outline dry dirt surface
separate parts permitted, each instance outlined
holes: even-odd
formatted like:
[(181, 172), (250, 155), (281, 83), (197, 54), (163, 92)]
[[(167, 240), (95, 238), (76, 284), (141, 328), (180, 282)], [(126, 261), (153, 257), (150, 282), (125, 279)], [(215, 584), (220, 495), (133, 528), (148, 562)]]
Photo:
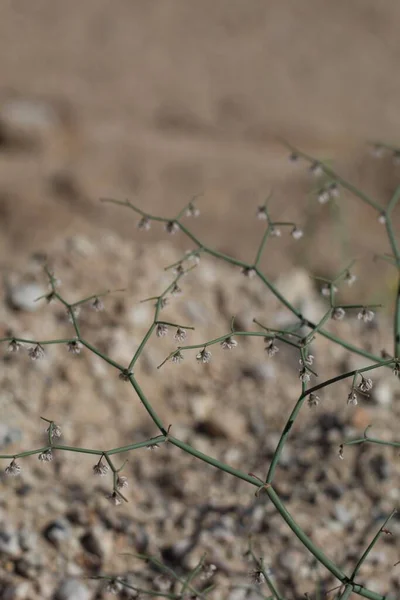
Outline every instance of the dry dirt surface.
[[(85, 304), (78, 319), (93, 346), (126, 364), (151, 324), (153, 305), (139, 301), (162, 291), (173, 275), (163, 270), (194, 245), (181, 231), (169, 239), (161, 224), (153, 223), (149, 232), (137, 230), (138, 217), (129, 209), (99, 202), (100, 198), (128, 199), (149, 213), (172, 217), (197, 193), (201, 215), (189, 224), (200, 242), (247, 262), (254, 257), (266, 223), (255, 218), (257, 207), (268, 198), (273, 220), (295, 222), (305, 233), (295, 242), (287, 231), (269, 241), (260, 266), (301, 312), (317, 322), (327, 304), (312, 276), (332, 277), (354, 258), (357, 283), (340, 289), (342, 301), (383, 304), (374, 323), (364, 324), (351, 317), (328, 327), (369, 352), (391, 351), (395, 269), (375, 255), (391, 251), (377, 212), (340, 186), (340, 197), (321, 205), (317, 197), (324, 180), (313, 177), (306, 161), (290, 162), (284, 139), (324, 161), (385, 206), (399, 183), (399, 158), (387, 149), (379, 159), (371, 153), (371, 140), (396, 145), (400, 139), (400, 87), (398, 78), (400, 5), (396, 2), (353, 1), (159, 0), (68, 0), (4, 0), (0, 5), (0, 336), (12, 334), (31, 339), (71, 336), (71, 326), (61, 305), (31, 300), (49, 291), (42, 267), (47, 261), (62, 281), (60, 291), (73, 301), (105, 289), (125, 289), (105, 297), (105, 311), (98, 313)], [(129, 481), (126, 504), (113, 508), (107, 500), (113, 478), (95, 478), (92, 456), (59, 451), (49, 465), (34, 456), (21, 459), (21, 478), (0, 477), (0, 597), (9, 600), (91, 600), (109, 598), (104, 583), (87, 577), (118, 573), (133, 587), (177, 593), (180, 587), (154, 567), (122, 552), (152, 554), (186, 577), (206, 552), (205, 566), (195, 585), (216, 584), (211, 599), (248, 600), (269, 596), (265, 585), (255, 586), (248, 574), (254, 567), (247, 556), (249, 534), (286, 600), (315, 599), (336, 584), (288, 529), (265, 494), (255, 497), (253, 488), (165, 443), (153, 452), (145, 448), (117, 456)], [(355, 406), (347, 406), (348, 385), (340, 383), (322, 393), (318, 408), (304, 405), (282, 456), (276, 487), (287, 508), (316, 544), (347, 572), (400, 498), (398, 455), (392, 447), (363, 445), (346, 448), (343, 461), (338, 458), (339, 443), (360, 435), (370, 423), (377, 438), (398, 441), (399, 382), (389, 369), (374, 372), (374, 392)], [(173, 435), (237, 469), (264, 477), (282, 430), (300, 392), (298, 355), (283, 347), (273, 359), (265, 352), (262, 338), (244, 339), (230, 352), (216, 346), (210, 364), (197, 364), (194, 350), (180, 363), (157, 367), (176, 346), (172, 327), (165, 338), (152, 337), (134, 372), (163, 421), (172, 425)], [(101, 449), (135, 443), (159, 434), (136, 395), (112, 368), (86, 349), (74, 357), (64, 345), (47, 347), (44, 360), (30, 361), (26, 347), (12, 355), (3, 343), (0, 376), (0, 452), (9, 454), (45, 445), (43, 415), (62, 426), (62, 444)], [(240, 269), (203, 257), (199, 266), (182, 281), (183, 295), (172, 298), (165, 310), (166, 320), (194, 326), (187, 343), (200, 343), (228, 332), (233, 314), (241, 329), (254, 329), (254, 316), (270, 326), (291, 323), (288, 314), (258, 280), (245, 278)], [(399, 597), (400, 522), (396, 517), (360, 572), (363, 585)], [(320, 381), (366, 364), (319, 336), (312, 348)], [(125, 587), (119, 598), (137, 597)]]

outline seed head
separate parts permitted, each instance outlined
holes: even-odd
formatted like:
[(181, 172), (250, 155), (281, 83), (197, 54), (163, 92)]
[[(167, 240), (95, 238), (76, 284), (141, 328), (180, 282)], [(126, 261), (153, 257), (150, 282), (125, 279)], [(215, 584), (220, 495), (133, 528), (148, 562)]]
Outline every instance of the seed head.
[(170, 221), (168, 221), (165, 225), (165, 229), (167, 232), (168, 233), (172, 235), (176, 234), (179, 230), (179, 226), (177, 222), (172, 220)]
[(172, 355), (171, 359), (172, 363), (176, 364), (180, 364), (183, 361), (184, 357), (182, 353), (178, 350)]
[(109, 471), (109, 467), (107, 464), (103, 463), (103, 459), (101, 458), (98, 463), (97, 463), (92, 467), (94, 475), (99, 476), (101, 477), (106, 476)]
[(363, 307), (359, 312), (357, 316), (358, 319), (363, 321), (364, 323), (370, 322), (374, 319), (375, 313), (371, 310), (367, 308)]
[(44, 462), (51, 462), (53, 459), (52, 449), (50, 448), (46, 450), (38, 455), (38, 460)]
[(45, 355), (43, 347), (39, 344), (35, 344), (37, 345), (28, 349), (28, 354), (30, 358), (34, 361), (44, 358)]
[(335, 307), (332, 312), (332, 318), (339, 321), (344, 319), (345, 315), (345, 310), (341, 307)]
[(10, 341), (8, 345), (8, 352), (13, 353), (14, 353), (18, 352), (21, 347), (21, 343), (13, 339), (13, 340)]
[(15, 459), (13, 459), (9, 465), (5, 470), (5, 474), (8, 476), (16, 476), (20, 475), (21, 471), (21, 466), (17, 463)]
[(298, 240), (302, 238), (304, 234), (303, 231), (295, 226), (292, 230), (291, 232), (291, 236), (296, 240)]
[(272, 358), (273, 357), (279, 352), (279, 347), (275, 345), (274, 339), (266, 338), (264, 340), (267, 344), (265, 348), (266, 353), (267, 351), (268, 356)]
[(98, 312), (104, 310), (104, 304), (100, 298), (96, 297), (93, 301), (91, 305), (94, 310)]
[(156, 329), (156, 334), (158, 338), (165, 337), (168, 333), (168, 326), (162, 323), (158, 323)]
[(352, 405), (355, 406), (358, 404), (358, 400), (356, 391), (353, 388), (348, 395), (347, 402), (348, 405)]
[(68, 352), (72, 353), (72, 354), (76, 355), (80, 354), (82, 347), (83, 347), (81, 342), (78, 340), (75, 340), (68, 342), (67, 345)]
[(221, 344), (222, 349), (226, 350), (230, 350), (238, 346), (237, 341), (230, 336), (229, 337), (222, 341)]
[(147, 216), (143, 216), (139, 221), (137, 225), (137, 228), (140, 230), (148, 231), (151, 227), (151, 223), (149, 218)]
[(308, 404), (309, 408), (317, 407), (319, 403), (320, 399), (316, 394), (312, 393), (311, 393), (308, 398)]
[(174, 336), (174, 339), (178, 342), (182, 342), (186, 339), (187, 335), (187, 333), (185, 329), (180, 327), (178, 327)]
[(207, 363), (209, 363), (212, 357), (212, 355), (210, 351), (207, 351), (205, 348), (199, 352), (196, 356), (197, 361), (204, 364)]

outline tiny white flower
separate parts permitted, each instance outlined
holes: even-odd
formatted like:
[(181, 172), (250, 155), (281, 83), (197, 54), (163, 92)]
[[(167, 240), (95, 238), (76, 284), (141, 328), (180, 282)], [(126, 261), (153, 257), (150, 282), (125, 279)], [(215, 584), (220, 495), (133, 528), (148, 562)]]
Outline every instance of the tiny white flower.
[(348, 405), (352, 405), (355, 406), (358, 404), (358, 400), (356, 392), (353, 388), (349, 394), (348, 393), (347, 403)]
[(336, 182), (332, 182), (329, 186), (328, 188), (328, 192), (331, 198), (338, 198), (340, 194), (340, 191), (337, 183)]
[(93, 471), (94, 475), (102, 477), (106, 476), (109, 471), (109, 466), (103, 462), (101, 458), (100, 461), (94, 465), (92, 469)]
[(175, 283), (172, 288), (171, 291), (171, 295), (176, 296), (176, 295), (180, 295), (182, 293), (182, 289)]
[(164, 307), (168, 305), (168, 299), (163, 297), (164, 298), (161, 298), (159, 303), (160, 309), (166, 308)]
[(311, 377), (307, 369), (304, 368), (299, 371), (299, 379), (300, 379), (302, 383), (307, 383), (310, 381)]
[(217, 569), (216, 565), (211, 563), (212, 564), (204, 565), (200, 578), (202, 579), (200, 580), (206, 581), (212, 578), (217, 570)]
[(20, 475), (21, 471), (21, 466), (17, 463), (15, 459), (13, 459), (10, 464), (5, 470), (5, 474), (9, 476), (16, 476)]
[(34, 361), (44, 358), (45, 355), (43, 347), (39, 344), (37, 344), (37, 345), (28, 349), (28, 354), (30, 358)]
[(51, 462), (53, 459), (52, 448), (48, 449), (38, 455), (38, 460), (44, 462)]
[(162, 323), (158, 323), (156, 329), (156, 336), (160, 338), (163, 337), (165, 337), (168, 333), (168, 326)]
[(151, 227), (151, 223), (149, 218), (147, 216), (143, 216), (139, 221), (137, 225), (137, 228), (140, 230), (148, 231)]
[(375, 313), (371, 310), (364, 307), (360, 311), (357, 316), (358, 319), (361, 320), (366, 323), (370, 322), (374, 319)]
[(67, 345), (68, 352), (72, 353), (72, 354), (76, 355), (80, 354), (81, 350), (83, 346), (81, 342), (78, 340), (75, 340), (68, 342)]
[(116, 595), (123, 589), (123, 584), (117, 580), (109, 580), (106, 586), (106, 592), (109, 593)]
[(205, 348), (199, 352), (196, 356), (197, 361), (202, 363), (204, 364), (209, 363), (212, 357), (212, 355), (210, 351), (207, 351)]
[(200, 214), (200, 211), (197, 206), (195, 206), (191, 201), (188, 206), (186, 210), (186, 216), (189, 217), (197, 218)]
[(325, 189), (323, 189), (318, 192), (318, 196), (317, 196), (319, 204), (325, 204), (330, 200), (330, 196), (329, 192)]
[(341, 307), (337, 307), (333, 309), (332, 314), (332, 318), (335, 320), (343, 320), (345, 316), (345, 310)]
[(250, 578), (253, 584), (260, 585), (264, 583), (265, 581), (265, 577), (263, 573), (258, 569), (254, 570), (249, 573)]
[(291, 232), (291, 236), (296, 240), (298, 240), (302, 238), (304, 234), (303, 231), (295, 226), (292, 230)]
[(107, 494), (107, 498), (110, 502), (112, 504), (115, 506), (119, 506), (122, 502), (121, 499), (118, 494), (114, 491), (114, 492), (108, 495)]
[(14, 353), (18, 352), (21, 347), (21, 343), (15, 340), (11, 340), (8, 345), (8, 352), (13, 353)]
[(256, 273), (255, 269), (250, 267), (244, 267), (242, 268), (242, 272), (246, 277), (250, 278), (250, 279), (255, 277)]
[(50, 432), (50, 427), (51, 429), (51, 438), (54, 439), (58, 439), (61, 437), (62, 433), (61, 427), (53, 423), (51, 428), (51, 424), (46, 430), (47, 433)]
[(279, 347), (275, 345), (274, 339), (265, 338), (264, 341), (268, 344), (265, 348), (266, 351), (269, 357), (272, 357), (279, 352)]
[(175, 221), (168, 221), (165, 225), (165, 229), (167, 232), (168, 233), (172, 235), (176, 234), (179, 230), (179, 226), (177, 222)]
[(372, 389), (373, 385), (373, 383), (371, 379), (369, 378), (364, 378), (361, 374), (361, 381), (358, 385), (358, 389), (363, 393), (367, 393)]
[(325, 297), (329, 297), (330, 295), (331, 287), (332, 289), (334, 294), (335, 293), (338, 291), (338, 288), (334, 285), (327, 283), (325, 283), (321, 288), (321, 295)]
[(322, 166), (319, 162), (315, 161), (316, 162), (313, 162), (309, 169), (310, 173), (315, 176), (317, 177), (323, 174), (323, 170)]
[(123, 476), (118, 476), (117, 478), (116, 485), (117, 489), (122, 489), (127, 488), (129, 484), (128, 481), (127, 477)]
[(96, 297), (93, 301), (91, 306), (92, 306), (93, 309), (98, 312), (104, 310), (104, 304), (100, 298)]
[(319, 403), (320, 399), (316, 394), (312, 393), (311, 393), (308, 398), (308, 404), (309, 408), (317, 407)]
[(281, 237), (281, 230), (277, 227), (273, 225), (272, 225), (270, 229), (270, 235), (273, 236), (277, 237)]
[(378, 217), (378, 221), (379, 223), (384, 225), (385, 223), (386, 225), (386, 215), (383, 213), (381, 213)]
[(174, 339), (179, 342), (183, 342), (186, 338), (187, 337), (187, 333), (185, 329), (184, 328), (178, 327), (174, 336)]
[(310, 354), (305, 357), (304, 362), (302, 358), (299, 361), (299, 363), (304, 366), (306, 365), (311, 367), (314, 361), (314, 356)]
[(171, 361), (175, 364), (179, 364), (183, 361), (184, 357), (182, 353), (179, 350), (172, 355)]
[(80, 306), (72, 306), (74, 307), (67, 308), (67, 317), (69, 322), (71, 323), (75, 322), (73, 320), (73, 316), (76, 320), (80, 314), (81, 309)]
[(258, 220), (267, 220), (268, 218), (266, 210), (266, 208), (264, 205), (257, 207), (257, 213), (256, 215)]
[(238, 346), (237, 341), (230, 336), (229, 337), (222, 341), (221, 344), (222, 349), (226, 350), (230, 350)]
[(349, 270), (346, 274), (345, 280), (350, 287), (352, 286), (357, 279), (356, 275), (351, 273)]

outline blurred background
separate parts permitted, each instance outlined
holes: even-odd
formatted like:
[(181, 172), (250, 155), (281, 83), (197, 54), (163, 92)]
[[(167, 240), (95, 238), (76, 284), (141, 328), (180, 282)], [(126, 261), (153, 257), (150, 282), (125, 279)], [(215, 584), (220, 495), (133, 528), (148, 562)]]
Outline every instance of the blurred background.
[[(105, 298), (106, 312), (96, 315), (86, 306), (79, 319), (92, 342), (123, 362), (140, 343), (152, 319), (152, 307), (139, 301), (158, 292), (164, 265), (177, 261), (192, 244), (180, 232), (167, 241), (162, 225), (140, 232), (134, 212), (98, 200), (105, 197), (131, 201), (149, 213), (172, 218), (196, 194), (201, 215), (189, 225), (203, 243), (251, 262), (266, 225), (255, 214), (268, 197), (272, 219), (296, 222), (306, 235), (296, 242), (287, 232), (269, 241), (261, 267), (300, 310), (318, 320), (327, 307), (310, 275), (332, 277), (354, 258), (358, 285), (344, 288), (346, 299), (385, 305), (372, 325), (352, 319), (327, 325), (359, 346), (379, 354), (383, 346), (391, 352), (393, 333), (385, 317), (393, 308), (396, 272), (389, 263), (375, 260), (375, 254), (391, 251), (376, 211), (344, 191), (323, 205), (318, 200), (320, 185), (304, 161), (289, 162), (284, 140), (327, 163), (385, 207), (400, 180), (398, 154), (373, 151), (375, 142), (400, 145), (399, 2), (300, 0), (2, 0), (0, 4), (0, 248), (2, 336), (10, 328), (33, 339), (59, 337), (62, 326), (70, 333), (63, 308), (31, 302), (47, 290), (42, 273), (43, 256), (50, 256), (67, 297), (81, 298), (103, 288), (128, 288), (128, 293)], [(174, 566), (190, 568), (206, 549), (227, 586), (234, 575), (239, 583), (249, 578), (243, 560), (249, 531), (254, 532), (287, 597), (301, 599), (321, 579), (321, 590), (327, 591), (335, 582), (318, 569), (269, 504), (255, 499), (251, 490), (166, 445), (165, 451), (129, 454), (130, 502), (115, 514), (105, 499), (110, 481), (93, 482), (89, 458), (60, 454), (47, 470), (33, 458), (24, 460), (22, 482), (0, 476), (4, 491), (0, 514), (0, 596), (10, 599), (93, 600), (109, 596), (92, 584), (79, 582), (81, 592), (59, 592), (68, 580), (123, 567), (117, 551), (157, 551)], [(377, 437), (398, 437), (398, 382), (389, 371), (378, 378), (372, 397), (348, 409), (346, 385), (325, 393), (319, 411), (303, 411), (279, 471), (278, 491), (308, 533), (338, 564), (349, 563), (365, 544), (365, 534), (398, 503), (400, 468), (391, 449), (362, 448), (337, 461), (338, 444), (373, 422)], [(235, 466), (263, 475), (299, 390), (298, 356), (282, 351), (271, 366), (262, 347), (243, 341), (231, 360), (215, 349), (216, 362), (205, 366), (188, 357), (183, 371), (170, 364), (156, 369), (173, 345), (172, 335), (164, 341), (152, 339), (135, 373), (167, 424), (172, 414), (175, 435)], [(5, 356), (0, 385), (0, 447), (13, 452), (40, 446), (44, 441), (38, 418), (43, 413), (62, 425), (65, 443), (107, 448), (157, 435), (154, 426), (118, 377), (88, 352), (66, 359), (66, 348), (46, 351), (46, 360), (33, 364), (25, 352)], [(189, 343), (203, 341), (228, 328), (233, 314), (249, 329), (255, 314), (264, 322), (282, 322), (281, 308), (259, 284), (214, 261), (202, 260), (199, 270), (188, 277), (187, 296), (171, 306), (173, 323), (183, 318), (197, 327)], [(365, 584), (382, 593), (400, 589), (400, 575), (387, 567), (399, 559), (400, 520), (396, 520), (396, 534), (372, 560)], [(361, 365), (347, 351), (318, 339), (317, 369), (324, 378)], [(214, 598), (258, 598), (235, 592)]]
[[(309, 224), (308, 242), (316, 241), (320, 251), (316, 255), (313, 247), (304, 257), (312, 269), (325, 257), (324, 269), (337, 269), (337, 230), (328, 238), (332, 220), (329, 210), (309, 202), (310, 182), (306, 170), (289, 164), (282, 138), (321, 158), (333, 160), (339, 171), (385, 202), (394, 189), (400, 167), (393, 168), (390, 153), (380, 161), (373, 161), (365, 143), (377, 139), (396, 145), (400, 123), (400, 80), (396, 75), (400, 57), (398, 30), (400, 7), (395, 1), (378, 5), (372, 0), (343, 2), (282, 0), (278, 2), (232, 0), (90, 1), (3, 0), (0, 9), (0, 189), (1, 257), (45, 249), (47, 243), (61, 235), (111, 227), (126, 237), (136, 237), (135, 218), (118, 209), (99, 204), (99, 197), (128, 198), (147, 210), (171, 216), (192, 196), (202, 192), (202, 218), (197, 226), (211, 244), (249, 258), (254, 250), (253, 213), (272, 191), (273, 218), (294, 218), (304, 227)], [(350, 227), (353, 218), (364, 226), (351, 236), (347, 255), (365, 255), (375, 231), (375, 213), (356, 202), (341, 201), (342, 222)], [(279, 246), (280, 261), (271, 266), (272, 270), (286, 266), (286, 241)], [(161, 237), (164, 232), (153, 230), (146, 239)], [(327, 252), (319, 246), (322, 239)]]

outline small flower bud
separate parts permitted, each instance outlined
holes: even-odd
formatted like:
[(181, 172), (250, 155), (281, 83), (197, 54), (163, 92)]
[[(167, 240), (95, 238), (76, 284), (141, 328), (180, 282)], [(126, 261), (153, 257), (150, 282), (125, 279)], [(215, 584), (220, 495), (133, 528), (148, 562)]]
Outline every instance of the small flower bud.
[(21, 343), (20, 343), (14, 339), (10, 341), (8, 345), (8, 352), (13, 353), (14, 353), (18, 352), (21, 346)]
[(184, 357), (182, 353), (178, 350), (172, 355), (171, 359), (172, 363), (176, 364), (180, 364), (183, 361)]
[(37, 344), (37, 345), (28, 349), (28, 354), (30, 358), (34, 361), (44, 358), (45, 355), (43, 347), (39, 344)]
[(168, 326), (162, 323), (158, 323), (156, 329), (156, 336), (160, 338), (163, 337), (165, 337), (168, 333)]
[(234, 348), (238, 345), (236, 340), (229, 336), (229, 337), (222, 341), (221, 344), (222, 349), (226, 350), (230, 350)]
[(44, 462), (51, 462), (53, 459), (52, 449), (50, 448), (46, 450), (38, 455), (38, 460)]
[(205, 348), (199, 352), (196, 356), (197, 361), (202, 363), (204, 364), (209, 363), (212, 357), (212, 355), (210, 351), (207, 351)]
[(337, 307), (333, 309), (332, 314), (332, 318), (335, 320), (343, 320), (345, 316), (345, 310), (341, 307)]
[(143, 216), (139, 221), (137, 225), (137, 228), (140, 230), (147, 231), (151, 228), (151, 224), (150, 220), (147, 216)]
[(302, 238), (304, 234), (303, 231), (295, 226), (292, 230), (291, 232), (291, 236), (296, 240), (298, 240)]
[(68, 342), (67, 345), (68, 352), (72, 353), (72, 354), (76, 355), (80, 354), (81, 350), (83, 346), (81, 342), (78, 340), (75, 340)]
[(94, 474), (94, 475), (99, 476), (101, 477), (106, 476), (109, 471), (109, 466), (103, 462), (102, 458), (101, 458), (98, 463), (95, 464), (92, 469)]
[(361, 320), (366, 323), (370, 322), (374, 319), (375, 313), (371, 310), (364, 307), (360, 310), (360, 311), (357, 316), (358, 319)]
[(179, 226), (177, 222), (172, 220), (173, 221), (169, 221), (165, 224), (165, 228), (166, 232), (172, 235), (176, 234), (179, 230)]
[(180, 327), (179, 326), (174, 336), (174, 339), (178, 342), (182, 342), (186, 339), (187, 335), (187, 334), (186, 330)]
[(104, 304), (100, 298), (96, 297), (93, 301), (91, 305), (94, 310), (98, 312), (103, 311), (104, 309)]
[(17, 463), (15, 459), (13, 459), (10, 464), (5, 470), (5, 474), (8, 476), (16, 476), (20, 475), (21, 471), (21, 466)]
[(317, 407), (319, 403), (320, 399), (316, 394), (312, 393), (311, 393), (308, 398), (308, 404), (309, 408)]

